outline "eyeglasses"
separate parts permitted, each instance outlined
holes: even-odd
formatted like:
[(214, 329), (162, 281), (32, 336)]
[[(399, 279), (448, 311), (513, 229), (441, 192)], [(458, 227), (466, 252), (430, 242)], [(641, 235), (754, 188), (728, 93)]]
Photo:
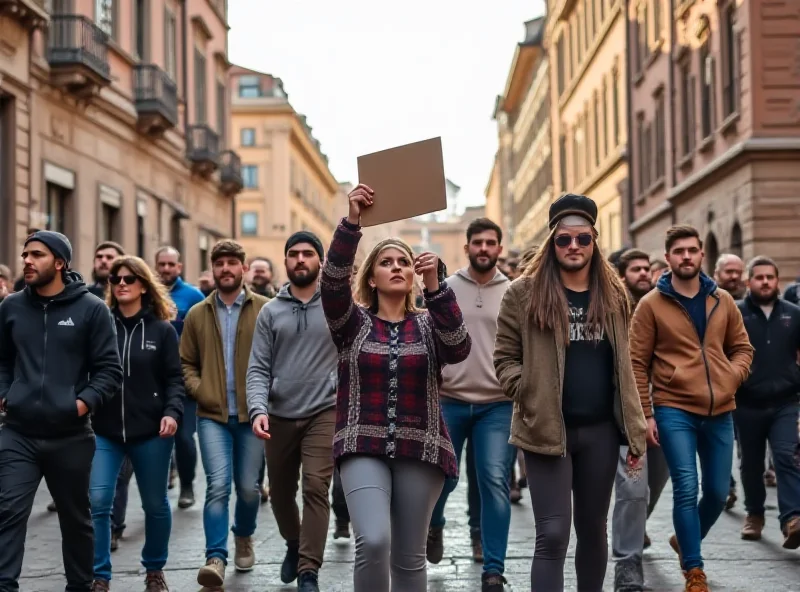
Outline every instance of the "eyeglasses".
[(109, 278), (109, 283), (113, 285), (118, 285), (121, 283), (125, 285), (131, 285), (135, 283), (139, 278), (135, 275), (126, 275), (122, 276), (116, 275), (111, 275)]
[(589, 233), (581, 233), (574, 237), (568, 234), (563, 234), (559, 235), (554, 238), (554, 244), (560, 248), (566, 248), (571, 246), (575, 241), (579, 247), (587, 247), (593, 242), (593, 236)]

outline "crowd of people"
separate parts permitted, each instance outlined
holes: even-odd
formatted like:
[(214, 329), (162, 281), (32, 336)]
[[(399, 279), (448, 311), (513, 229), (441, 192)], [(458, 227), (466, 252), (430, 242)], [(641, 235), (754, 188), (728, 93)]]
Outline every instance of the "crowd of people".
[(122, 543), (130, 480), (134, 475), (144, 510), (145, 538), (141, 553), (146, 592), (165, 592), (172, 514), (166, 491), (179, 486), (178, 509), (194, 506), (198, 451), (206, 479), (203, 514), (205, 560), (196, 577), (206, 591), (221, 590), (228, 580), (230, 530), (233, 534), (233, 569), (242, 573), (254, 569), (259, 507), (268, 499), (286, 549), (279, 576), (302, 592), (319, 591), (331, 509), (335, 518), (334, 538), (355, 536), (354, 589), (358, 592), (425, 592), (428, 564), (441, 562), (446, 544), (445, 509), (464, 459), (473, 559), (483, 565), (482, 592), (504, 591), (512, 505), (528, 489), (537, 530), (530, 579), (533, 592), (563, 591), (564, 567), (573, 524), (577, 538), (575, 569), (580, 592), (601, 592), (608, 562), (607, 517), (614, 496), (611, 541), (615, 592), (644, 591), (643, 552), (651, 543), (645, 526), (668, 480), (672, 480), (674, 533), (669, 540), (689, 592), (708, 591), (701, 544), (724, 509), (737, 503), (733, 461), (737, 447), (746, 515), (741, 538), (758, 541), (765, 526), (765, 487), (778, 486), (779, 524), (787, 550), (800, 548), (800, 449), (798, 442), (800, 315), (795, 284), (780, 298), (778, 264), (757, 255), (746, 265), (734, 254), (721, 255), (711, 277), (703, 272), (703, 244), (696, 229), (682, 224), (666, 231), (663, 258), (653, 260), (643, 250), (627, 249), (605, 256), (598, 243), (596, 204), (588, 197), (566, 194), (550, 205), (547, 241), (522, 253), (503, 254), (503, 229), (486, 217), (466, 226), (465, 267), (450, 275), (434, 253), (416, 253), (400, 238), (383, 239), (356, 268), (361, 213), (381, 197), (362, 184), (349, 193), (349, 209), (326, 250), (320, 236), (298, 231), (284, 245), (286, 284), (276, 287), (271, 260), (250, 258), (235, 240), (220, 240), (210, 252), (211, 271), (194, 287), (182, 279), (181, 253), (169, 245), (158, 250), (152, 267), (111, 241), (97, 245), (91, 284), (71, 269), (72, 247), (67, 236), (35, 228), (24, 243), (22, 283), (13, 284), (9, 270), (0, 266), (0, 388), (4, 425), (0, 431), (0, 592), (18, 591), (28, 521), (40, 481), (44, 477), (60, 521), (67, 592), (108, 592), (112, 587), (112, 554)]

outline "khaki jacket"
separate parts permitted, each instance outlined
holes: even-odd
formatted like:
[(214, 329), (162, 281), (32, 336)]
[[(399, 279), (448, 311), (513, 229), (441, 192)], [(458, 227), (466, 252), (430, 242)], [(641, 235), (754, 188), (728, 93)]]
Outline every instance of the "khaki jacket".
[[(563, 338), (550, 331), (540, 331), (527, 318), (526, 303), (530, 301), (532, 286), (531, 277), (522, 277), (513, 282), (503, 298), (498, 319), (498, 329), (494, 352), (494, 367), (504, 392), (514, 403), (510, 443), (530, 452), (548, 455), (564, 455), (566, 451), (566, 431), (561, 407), (566, 345)], [(628, 314), (622, 313), (610, 316), (609, 337), (615, 358), (615, 394), (614, 415), (619, 428), (627, 439), (632, 455), (639, 457), (646, 453), (646, 423), (633, 376), (628, 345)]]
[[(217, 317), (216, 296), (217, 292), (213, 291), (206, 299), (192, 307), (185, 319), (180, 344), (180, 353), (187, 395), (198, 402), (197, 415), (224, 423), (228, 421), (227, 391), (221, 328)], [(245, 298), (239, 318), (235, 346), (235, 377), (239, 422), (249, 422), (246, 398), (246, 375), (256, 321), (261, 308), (268, 302), (267, 298), (254, 293), (245, 286)]]
[[(638, 389), (645, 415), (652, 416), (652, 405), (677, 408), (700, 415), (713, 416), (733, 410), (735, 406), (734, 394), (750, 374), (753, 352), (740, 312), (732, 296), (722, 289), (714, 289), (706, 298), (706, 312), (707, 324), (703, 343), (700, 343), (694, 324), (683, 306), (670, 294), (656, 288), (642, 298), (634, 314), (631, 329), (631, 356)], [(649, 395), (648, 383), (652, 383), (652, 404)]]

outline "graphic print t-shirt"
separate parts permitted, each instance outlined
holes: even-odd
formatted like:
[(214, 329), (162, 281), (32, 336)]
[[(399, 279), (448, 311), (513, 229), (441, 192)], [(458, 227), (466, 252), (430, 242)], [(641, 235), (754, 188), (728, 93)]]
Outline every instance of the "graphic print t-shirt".
[(566, 425), (570, 427), (600, 423), (613, 419), (614, 389), (614, 363), (613, 350), (608, 337), (600, 327), (587, 324), (587, 316), (590, 300), (590, 291), (576, 292), (566, 289), (566, 294), (569, 305), (569, 345), (566, 349), (562, 402), (562, 409)]

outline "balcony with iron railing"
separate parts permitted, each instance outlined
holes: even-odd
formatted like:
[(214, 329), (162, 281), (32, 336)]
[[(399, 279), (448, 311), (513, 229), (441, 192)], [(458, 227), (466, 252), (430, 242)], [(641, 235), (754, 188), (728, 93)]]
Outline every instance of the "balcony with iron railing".
[(17, 21), (29, 29), (46, 28), (49, 21), (49, 16), (45, 4), (45, 0), (0, 0), (0, 15), (4, 15)]
[(196, 124), (188, 127), (187, 132), (187, 158), (192, 164), (193, 171), (203, 176), (208, 176), (218, 167), (220, 155), (219, 145), (220, 143), (219, 137), (207, 124)]
[(168, 129), (176, 126), (178, 122), (178, 100), (177, 85), (164, 70), (153, 64), (139, 64), (134, 67), (134, 94), (135, 104), (139, 118), (138, 124), (141, 131), (153, 135), (161, 135)]
[(111, 83), (108, 55), (108, 35), (86, 16), (72, 14), (52, 15), (48, 35), (46, 55), (51, 69), (51, 73), (55, 84), (77, 94), (93, 93), (96, 88), (106, 86)]
[(220, 175), (221, 189), (223, 194), (231, 196), (240, 192), (243, 186), (242, 169), (241, 160), (238, 154), (231, 150), (226, 150), (221, 153), (220, 158)]

